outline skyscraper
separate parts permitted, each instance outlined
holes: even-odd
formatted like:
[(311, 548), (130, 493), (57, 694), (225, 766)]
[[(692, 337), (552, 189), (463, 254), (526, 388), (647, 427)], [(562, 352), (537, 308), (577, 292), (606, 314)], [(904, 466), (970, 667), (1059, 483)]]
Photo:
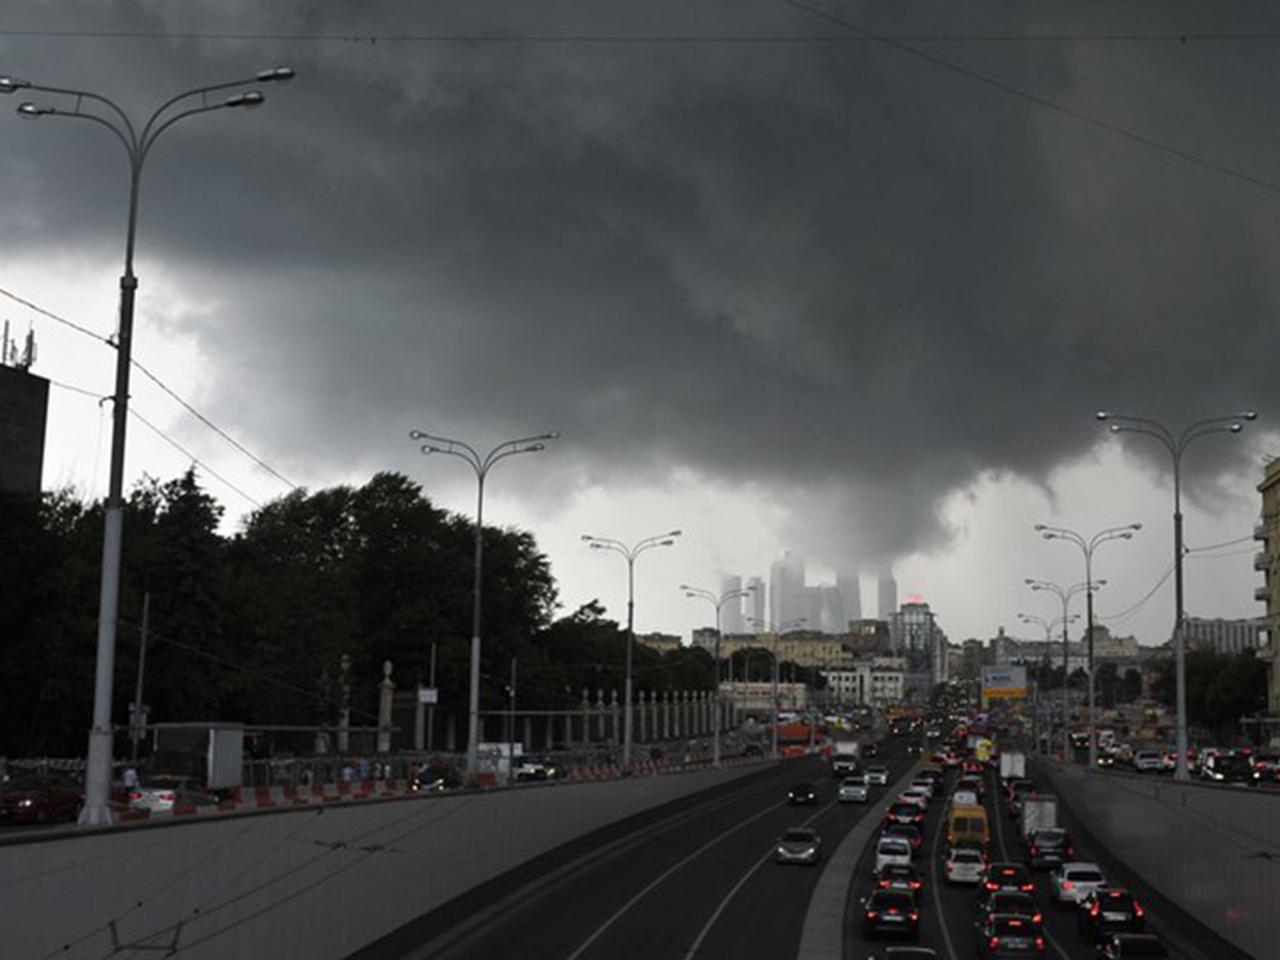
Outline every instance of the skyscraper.
[(878, 578), (878, 617), (883, 620), (889, 618), (890, 614), (896, 612), (898, 604), (898, 590), (896, 581), (893, 575), (891, 566), (886, 566), (881, 569)]
[[(749, 616), (755, 621), (764, 622), (766, 615), (766, 602), (767, 602), (765, 585), (762, 579), (758, 577), (750, 577), (747, 582), (747, 589), (752, 594), (746, 601)], [(751, 629), (755, 629), (753, 624)]]
[(843, 615), (836, 632), (844, 633), (848, 622), (862, 619), (862, 612), (859, 575), (855, 572), (851, 574), (847, 573), (837, 574), (836, 587), (839, 593), (843, 609)]
[(775, 626), (779, 627), (785, 622), (807, 617), (803, 595), (805, 574), (803, 560), (788, 551), (784, 554), (783, 558), (773, 563), (770, 568), (769, 617)]
[[(734, 597), (725, 601), (722, 607), (721, 618), (721, 629), (723, 634), (738, 634), (743, 632), (743, 606), (741, 597)], [(722, 578), (720, 588), (722, 596), (742, 589), (742, 578), (737, 575), (729, 575)]]

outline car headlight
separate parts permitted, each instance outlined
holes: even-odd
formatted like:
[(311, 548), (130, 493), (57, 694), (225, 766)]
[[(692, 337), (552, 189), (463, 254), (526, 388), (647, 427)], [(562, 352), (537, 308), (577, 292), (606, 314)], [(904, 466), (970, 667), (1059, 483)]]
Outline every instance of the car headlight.
[(20, 808), (28, 808), (34, 806), (34, 800), (30, 798), (25, 798), (18, 801), (17, 806)]

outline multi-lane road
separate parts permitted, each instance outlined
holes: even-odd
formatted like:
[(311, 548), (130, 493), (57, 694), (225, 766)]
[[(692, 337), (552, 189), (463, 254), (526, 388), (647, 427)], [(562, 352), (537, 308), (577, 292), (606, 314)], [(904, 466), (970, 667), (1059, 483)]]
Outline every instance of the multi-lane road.
[[(809, 825), (818, 831), (828, 858), (850, 830), (866, 817), (879, 818), (893, 783), (918, 761), (905, 755), (903, 743), (889, 740), (882, 750), (892, 785), (878, 790), (869, 804), (838, 805), (828, 763), (817, 756), (791, 761), (615, 826), (544, 857), (486, 885), (355, 955), (358, 960), (417, 958), (447, 960), (516, 956), (533, 960), (688, 960), (692, 958), (796, 958), (810, 904), (825, 863), (817, 868), (779, 865), (771, 859), (776, 838), (789, 826)], [(927, 881), (922, 892), (921, 942), (946, 960), (966, 960), (976, 955), (975, 888), (947, 886), (939, 855), (946, 797), (945, 789), (928, 810), (920, 867)], [(1049, 904), (1047, 874), (1037, 874), (1036, 898), (1043, 911), (1047, 960), (1093, 960), (1094, 949), (1077, 930), (1074, 912)], [(861, 939), (860, 902), (871, 890), (869, 841), (848, 882), (840, 949), (846, 960), (883, 956), (884, 944)], [(1004, 809), (996, 779), (991, 774), (985, 799), (992, 827), (991, 859), (1023, 860), (1026, 851)], [(1174, 957), (1216, 956), (1221, 943), (1206, 932), (1199, 945), (1181, 917)], [(819, 804), (803, 807), (786, 806), (787, 787), (802, 780), (817, 786)], [(1107, 872), (1115, 865), (1084, 836), (1074, 836), (1079, 859), (1097, 860)], [(1148, 911), (1154, 928), (1162, 933), (1167, 921), (1157, 909)], [(1144, 900), (1150, 892), (1139, 885), (1134, 891)]]

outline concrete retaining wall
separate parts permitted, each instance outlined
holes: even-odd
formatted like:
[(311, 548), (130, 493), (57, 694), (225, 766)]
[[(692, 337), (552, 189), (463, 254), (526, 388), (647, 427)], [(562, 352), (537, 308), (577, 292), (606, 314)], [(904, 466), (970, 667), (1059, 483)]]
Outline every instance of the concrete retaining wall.
[(1056, 790), (1097, 839), (1156, 890), (1237, 947), (1258, 958), (1280, 956), (1280, 795), (1193, 783), (1181, 784), (1153, 776), (1095, 772), (1073, 765), (1040, 761), (1040, 768), (1049, 775)]
[(69, 960), (109, 956), (117, 943), (176, 944), (178, 956), (194, 958), (340, 958), (473, 887), (567, 841), (628, 816), (759, 770), (758, 765), (655, 777), (425, 797), (132, 827), (0, 846), (0, 952), (18, 959), (56, 954)]

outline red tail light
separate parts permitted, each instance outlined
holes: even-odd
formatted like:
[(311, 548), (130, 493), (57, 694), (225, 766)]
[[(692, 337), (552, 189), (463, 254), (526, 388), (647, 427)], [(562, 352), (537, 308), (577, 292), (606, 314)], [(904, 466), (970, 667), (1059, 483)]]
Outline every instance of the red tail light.
[(1042, 914), (1038, 912), (1032, 915), (1031, 919), (1034, 924), (1038, 924), (1042, 923)]
[(868, 910), (866, 913), (866, 919), (871, 920), (877, 919), (879, 915), (878, 911), (872, 910)]
[(1101, 911), (1100, 902), (1095, 900), (1095, 901), (1090, 910), (1091, 916), (1097, 917)]
[(1134, 900), (1134, 913), (1135, 917), (1140, 918), (1144, 917), (1145, 912), (1141, 905)]
[(1045, 950), (1044, 949), (1045, 942), (1043, 937), (1037, 936), (1035, 939), (1035, 945), (1037, 950), (1041, 951)]
[(142, 798), (142, 794), (139, 792), (131, 792), (129, 795), (131, 800), (137, 800)]
[(1066, 856), (1069, 858), (1074, 858), (1075, 854), (1074, 848), (1067, 844), (1066, 851)]
[(988, 949), (993, 951), (997, 949), (999, 945), (1000, 940), (998, 936), (994, 936), (989, 939)]
[(1062, 890), (1067, 891), (1074, 889), (1074, 883), (1071, 881), (1063, 881), (1062, 886)]
[(888, 914), (896, 915), (900, 913), (899, 909), (895, 907), (890, 907), (887, 911)]
[(890, 882), (887, 880), (881, 879), (878, 884), (880, 888), (888, 888)]
[(1020, 889), (1025, 892), (1033, 892), (1035, 888), (1033, 883), (1027, 883), (1022, 885), (1021, 885)]
[(910, 921), (918, 921), (919, 917), (919, 912), (912, 912), (908, 914)]
[[(922, 881), (911, 881), (910, 886), (912, 890), (919, 889), (922, 885)], [(1141, 916), (1140, 912), (1138, 915)]]
[(990, 891), (998, 890), (999, 885), (992, 881), (987, 881), (985, 884), (985, 888)]

